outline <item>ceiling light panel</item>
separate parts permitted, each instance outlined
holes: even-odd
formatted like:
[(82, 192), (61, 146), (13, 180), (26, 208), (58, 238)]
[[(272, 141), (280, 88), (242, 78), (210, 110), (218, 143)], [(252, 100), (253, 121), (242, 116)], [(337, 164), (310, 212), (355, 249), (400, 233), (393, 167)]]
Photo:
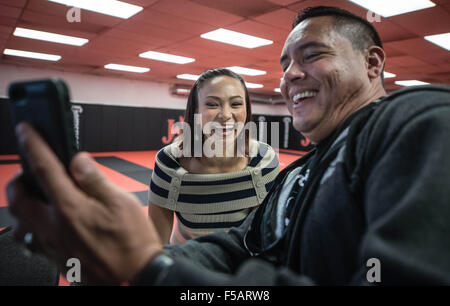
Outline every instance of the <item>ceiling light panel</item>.
[(179, 64), (185, 64), (190, 63), (195, 61), (195, 59), (176, 55), (158, 52), (153, 51), (150, 51), (139, 54), (140, 57), (155, 60), (162, 61)]
[(122, 1), (112, 0), (48, 0), (48, 1), (66, 5), (69, 6), (83, 9), (99, 13), (116, 17), (124, 19), (127, 19), (143, 10), (143, 7), (138, 6), (127, 3)]
[(261, 84), (258, 84), (245, 82), (246, 87), (250, 89), (264, 88), (262, 87), (265, 87)]
[(238, 74), (246, 75), (250, 76), (254, 76), (265, 75), (266, 73), (266, 71), (259, 70), (255, 69), (248, 68), (237, 66), (231, 66), (233, 67), (228, 67), (226, 68)]
[(272, 41), (257, 37), (237, 32), (221, 28), (201, 35), (202, 38), (216, 41), (224, 43), (238, 46), (248, 48), (254, 48), (272, 44)]
[(104, 66), (104, 68), (112, 70), (117, 70), (130, 72), (139, 73), (144, 73), (150, 71), (150, 69), (148, 68), (142, 67), (132, 66), (117, 64), (108, 64)]
[(397, 76), (395, 74), (384, 71), (384, 78), (393, 78)]
[(450, 31), (449, 33), (441, 34), (426, 36), (424, 38), (429, 41), (449, 51), (450, 51)]
[(176, 76), (177, 78), (187, 80), (191, 80), (196, 81), (198, 79), (199, 75), (187, 74), (180, 74)]
[(17, 27), (13, 34), (14, 36), (27, 38), (40, 40), (58, 43), (71, 45), (78, 46), (82, 46), (90, 40), (87, 39), (69, 36), (58, 34), (47, 32), (28, 29)]
[(402, 81), (396, 81), (395, 84), (403, 86), (411, 86), (422, 85), (426, 85), (430, 83), (428, 83), (416, 80), (404, 80)]
[(61, 56), (57, 55), (33, 52), (20, 50), (10, 49), (5, 49), (3, 53), (6, 55), (22, 57), (29, 58), (44, 60), (53, 61), (57, 61), (61, 59)]
[(370, 11), (387, 18), (393, 16), (407, 13), (432, 7), (436, 6), (432, 1), (426, 0), (363, 0), (348, 0), (354, 3), (369, 10)]

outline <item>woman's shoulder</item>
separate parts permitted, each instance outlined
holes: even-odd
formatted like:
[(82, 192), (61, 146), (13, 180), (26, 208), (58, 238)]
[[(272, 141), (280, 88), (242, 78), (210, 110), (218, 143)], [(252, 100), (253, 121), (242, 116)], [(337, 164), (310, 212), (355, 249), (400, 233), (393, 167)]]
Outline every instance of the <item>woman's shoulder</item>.
[(257, 151), (253, 152), (253, 156), (258, 155), (262, 156), (263, 157), (268, 156), (272, 156), (276, 155), (276, 153), (274, 149), (268, 144), (257, 140), (254, 140), (254, 144), (252, 144), (252, 147), (257, 149)]
[(254, 140), (251, 147), (253, 151), (251, 151), (251, 157), (252, 157), (250, 161), (249, 166), (256, 167), (265, 167), (270, 164), (272, 166), (279, 163), (277, 155), (274, 149), (268, 144), (260, 141)]
[(178, 151), (177, 152), (178, 147), (176, 143), (172, 143), (162, 148), (157, 152), (155, 160), (155, 164), (161, 167), (162, 166), (168, 168), (176, 169), (181, 166), (180, 165), (177, 157)]

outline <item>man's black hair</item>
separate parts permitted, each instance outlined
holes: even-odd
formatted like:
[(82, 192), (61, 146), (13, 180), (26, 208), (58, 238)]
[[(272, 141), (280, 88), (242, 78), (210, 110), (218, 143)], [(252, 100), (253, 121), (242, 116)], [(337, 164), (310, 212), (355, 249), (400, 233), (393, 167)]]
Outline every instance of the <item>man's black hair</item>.
[[(376, 45), (382, 48), (382, 43), (379, 35), (371, 23), (360, 17), (348, 11), (336, 7), (322, 6), (317, 6), (315, 7), (309, 7), (302, 10), (296, 17), (291, 28), (295, 28), (300, 22), (310, 18), (324, 16), (330, 16), (334, 17), (336, 26), (340, 27), (340, 30), (345, 30), (344, 33), (350, 40), (356, 49), (362, 50), (361, 45)], [(341, 27), (345, 25), (349, 25), (344, 29)]]
[[(381, 48), (383, 48), (380, 36), (379, 35), (373, 25), (366, 20), (348, 11), (336, 7), (322, 6), (317, 6), (313, 7), (308, 7), (299, 12), (292, 25), (293, 30), (298, 24), (307, 19), (315, 17), (330, 16), (334, 18), (334, 25), (337, 31), (344, 36), (349, 39), (354, 49), (362, 52), (369, 47), (375, 45)], [(383, 67), (382, 83), (384, 87), (384, 69)]]

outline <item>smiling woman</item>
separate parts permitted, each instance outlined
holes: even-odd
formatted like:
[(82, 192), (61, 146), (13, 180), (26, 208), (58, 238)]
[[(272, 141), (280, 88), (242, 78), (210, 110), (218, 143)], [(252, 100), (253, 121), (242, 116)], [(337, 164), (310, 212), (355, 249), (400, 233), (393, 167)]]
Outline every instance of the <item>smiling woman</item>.
[[(212, 69), (204, 72), (198, 79), (191, 90), (188, 100), (185, 116), (185, 123), (190, 129), (183, 129), (184, 135), (175, 139), (173, 143), (160, 150), (157, 154), (149, 192), (149, 215), (155, 224), (162, 240), (165, 243), (179, 244), (193, 238), (220, 230), (227, 230), (231, 227), (240, 225), (251, 211), (263, 201), (279, 171), (279, 163), (276, 153), (269, 145), (255, 140), (246, 134), (245, 124), (250, 122), (251, 114), (250, 100), (245, 83), (239, 75), (227, 69)], [(222, 149), (221, 154), (210, 157), (204, 151), (199, 155), (193, 154), (196, 139), (204, 148), (209, 144), (215, 150), (220, 143)], [(201, 118), (199, 123), (205, 127), (201, 136), (196, 135), (194, 126), (199, 120)], [(244, 154), (238, 155), (237, 144), (242, 136), (244, 140)], [(187, 154), (179, 156), (173, 153), (179, 150), (188, 147)], [(258, 152), (253, 156), (248, 152)]]

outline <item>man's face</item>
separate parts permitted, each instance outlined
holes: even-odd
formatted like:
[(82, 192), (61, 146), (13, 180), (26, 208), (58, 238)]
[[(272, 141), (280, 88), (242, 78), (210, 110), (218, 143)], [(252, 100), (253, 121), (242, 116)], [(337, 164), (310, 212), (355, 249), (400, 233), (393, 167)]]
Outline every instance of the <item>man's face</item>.
[(354, 111), (358, 108), (360, 101), (358, 99), (365, 90), (368, 82), (367, 70), (364, 56), (361, 52), (354, 50), (350, 41), (333, 29), (333, 17), (325, 16), (308, 19), (300, 23), (290, 34), (287, 39), (281, 55), (281, 64), (284, 74), (280, 85), (282, 94), (286, 101), (289, 111), (292, 115), (294, 128), (309, 138), (316, 144), (325, 138)]

